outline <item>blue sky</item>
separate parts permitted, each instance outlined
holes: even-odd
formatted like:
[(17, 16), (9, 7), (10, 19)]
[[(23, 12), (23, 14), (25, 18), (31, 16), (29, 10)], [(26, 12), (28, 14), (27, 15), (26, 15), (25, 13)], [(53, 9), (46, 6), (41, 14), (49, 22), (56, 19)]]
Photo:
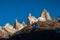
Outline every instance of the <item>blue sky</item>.
[(60, 0), (0, 0), (0, 26), (4, 25), (9, 22), (11, 24), (13, 24), (15, 19), (18, 19), (19, 22), (22, 22), (24, 20), (26, 22), (27, 22), (28, 14), (31, 13), (32, 13), (33, 16), (38, 17), (39, 17), (43, 9), (45, 9), (49, 12), (52, 17), (52, 18), (56, 18), (56, 17), (60, 16)]

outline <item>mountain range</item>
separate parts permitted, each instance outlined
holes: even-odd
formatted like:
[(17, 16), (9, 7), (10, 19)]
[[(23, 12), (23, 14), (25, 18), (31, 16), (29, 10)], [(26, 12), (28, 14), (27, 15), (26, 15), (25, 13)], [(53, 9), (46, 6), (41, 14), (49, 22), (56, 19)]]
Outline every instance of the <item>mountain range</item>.
[(21, 23), (19, 23), (19, 22), (16, 18), (14, 23), (15, 24), (11, 25), (8, 23), (6, 23), (6, 25), (2, 27), (1, 25), (0, 27), (0, 39), (7, 39), (16, 35), (23, 34), (27, 34), (33, 31), (33, 32), (37, 32), (43, 30), (43, 31), (46, 30), (59, 30), (60, 28), (60, 17), (58, 17), (55, 19), (51, 18), (50, 14), (49, 13), (46, 9), (44, 9), (41, 14), (40, 17), (37, 18), (31, 15), (31, 13), (29, 13), (27, 25), (24, 21)]

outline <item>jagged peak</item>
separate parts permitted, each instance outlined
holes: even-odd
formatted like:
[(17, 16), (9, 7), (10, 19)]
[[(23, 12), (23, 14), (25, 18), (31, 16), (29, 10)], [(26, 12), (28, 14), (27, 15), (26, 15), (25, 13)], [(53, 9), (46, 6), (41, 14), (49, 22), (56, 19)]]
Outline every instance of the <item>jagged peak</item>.
[(31, 18), (36, 18), (30, 14), (32, 13), (29, 13), (28, 19)]
[(30, 16), (32, 16), (30, 12), (29, 15)]
[(14, 26), (10, 25), (10, 23), (6, 23), (6, 25), (2, 28), (9, 29), (13, 29), (13, 27)]
[(16, 19), (15, 18), (15, 23), (13, 24), (22, 24)]
[(38, 21), (37, 18), (36, 18), (30, 14), (30, 15), (28, 16), (29, 24), (31, 24)]
[(23, 24), (25, 24), (24, 20), (22, 23)]
[(32, 13), (29, 13), (28, 19), (32, 18), (37, 19), (35, 17), (30, 14)]
[[(29, 19), (29, 23), (31, 23), (29, 25), (34, 23), (37, 23), (39, 28), (42, 28), (42, 25), (44, 27), (43, 25), (49, 26), (48, 27), (52, 27), (52, 29), (55, 29), (52, 27), (52, 25), (56, 26), (57, 28), (59, 27), (60, 28), (59, 22), (57, 26), (53, 24), (53, 22), (56, 23), (54, 20), (51, 21), (48, 21), (48, 23), (47, 22), (45, 23), (45, 21), (47, 21), (47, 20), (51, 20), (51, 18), (49, 14), (49, 12), (47, 12), (47, 10), (45, 9), (42, 11), (41, 17), (38, 18), (36, 18), (35, 17), (31, 15), (31, 13), (30, 12), (28, 18)], [(24, 21), (22, 23), (19, 23), (19, 21), (17, 19), (15, 19), (14, 27), (12, 25), (10, 25), (10, 23), (6, 23), (6, 25), (4, 27), (0, 26), (0, 30), (4, 30), (5, 27), (5, 30), (7, 30), (9, 32), (13, 34), (16, 33), (17, 31), (19, 31), (25, 28), (25, 27), (28, 28), (28, 26), (27, 26), (28, 24), (25, 24), (25, 22)], [(55, 20), (58, 20), (60, 22), (60, 17)], [(51, 22), (50, 24), (49, 22)], [(33, 26), (30, 26), (33, 27)], [(41, 22), (41, 21), (43, 21)], [(52, 23), (52, 25), (51, 24)], [(40, 22), (39, 22), (40, 21)], [(53, 21), (53, 22), (52, 22)], [(14, 28), (15, 27), (15, 28)], [(50, 28), (49, 29), (50, 29)]]
[[(23, 23), (19, 23), (19, 22), (15, 20), (14, 27), (17, 31), (21, 30), (24, 26), (25, 24), (24, 20)], [(23, 26), (23, 24), (24, 24), (24, 25)]]
[(6, 26), (13, 26), (9, 23), (6, 23), (5, 27)]
[(10, 23), (6, 23), (5, 27), (8, 26), (10, 26)]
[(17, 19), (15, 19), (14, 26), (16, 29), (16, 25), (20, 25), (22, 23), (19, 23)]
[(15, 18), (15, 22), (18, 22), (17, 18), (16, 20)]
[(23, 26), (27, 26), (24, 21), (22, 22)]
[(44, 9), (41, 14), (41, 17), (45, 18), (47, 20), (52, 20), (51, 15), (50, 17), (49, 11), (48, 13), (46, 9)]
[(47, 12), (47, 10), (45, 9), (42, 11)]
[(46, 11), (48, 10), (44, 9), (41, 14), (41, 15), (44, 14), (44, 15), (48, 12)]

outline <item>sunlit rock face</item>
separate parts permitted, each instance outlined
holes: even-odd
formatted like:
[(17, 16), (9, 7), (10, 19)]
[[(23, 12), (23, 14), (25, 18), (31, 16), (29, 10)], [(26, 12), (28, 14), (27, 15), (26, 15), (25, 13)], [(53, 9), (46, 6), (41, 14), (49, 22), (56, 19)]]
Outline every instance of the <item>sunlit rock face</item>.
[(16, 32), (15, 28), (13, 28), (13, 26), (8, 23), (4, 26), (4, 28), (5, 30), (10, 33), (13, 34)]
[(32, 24), (38, 21), (38, 19), (31, 15), (31, 12), (28, 17), (29, 23)]
[(8, 32), (4, 29), (5, 28), (0, 27), (0, 39), (3, 38), (8, 38), (9, 36)]
[(39, 16), (38, 21), (46, 21), (46, 19), (42, 17), (40, 17)]
[(42, 12), (41, 16), (39, 18), (35, 18), (35, 17), (30, 14), (32, 13), (29, 14), (28, 19), (30, 24), (32, 24), (38, 21), (43, 21), (52, 20), (52, 19), (49, 14), (49, 12), (48, 12), (44, 9)]
[(17, 19), (16, 19), (14, 24), (14, 28), (18, 31), (22, 29), (27, 26), (24, 22), (22, 24), (17, 21)]
[(46, 19), (44, 20), (52, 20), (52, 19), (49, 14), (49, 12), (48, 12), (44, 9), (42, 12), (41, 17), (44, 18)]

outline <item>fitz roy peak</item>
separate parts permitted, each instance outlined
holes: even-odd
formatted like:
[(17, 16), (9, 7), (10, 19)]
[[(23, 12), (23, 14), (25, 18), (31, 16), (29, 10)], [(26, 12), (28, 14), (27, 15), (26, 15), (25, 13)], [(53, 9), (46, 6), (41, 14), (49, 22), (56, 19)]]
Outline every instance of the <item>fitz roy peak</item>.
[(48, 12), (44, 9), (42, 12), (41, 17), (44, 18), (46, 19), (44, 20), (52, 20), (52, 19), (49, 14), (49, 12)]

